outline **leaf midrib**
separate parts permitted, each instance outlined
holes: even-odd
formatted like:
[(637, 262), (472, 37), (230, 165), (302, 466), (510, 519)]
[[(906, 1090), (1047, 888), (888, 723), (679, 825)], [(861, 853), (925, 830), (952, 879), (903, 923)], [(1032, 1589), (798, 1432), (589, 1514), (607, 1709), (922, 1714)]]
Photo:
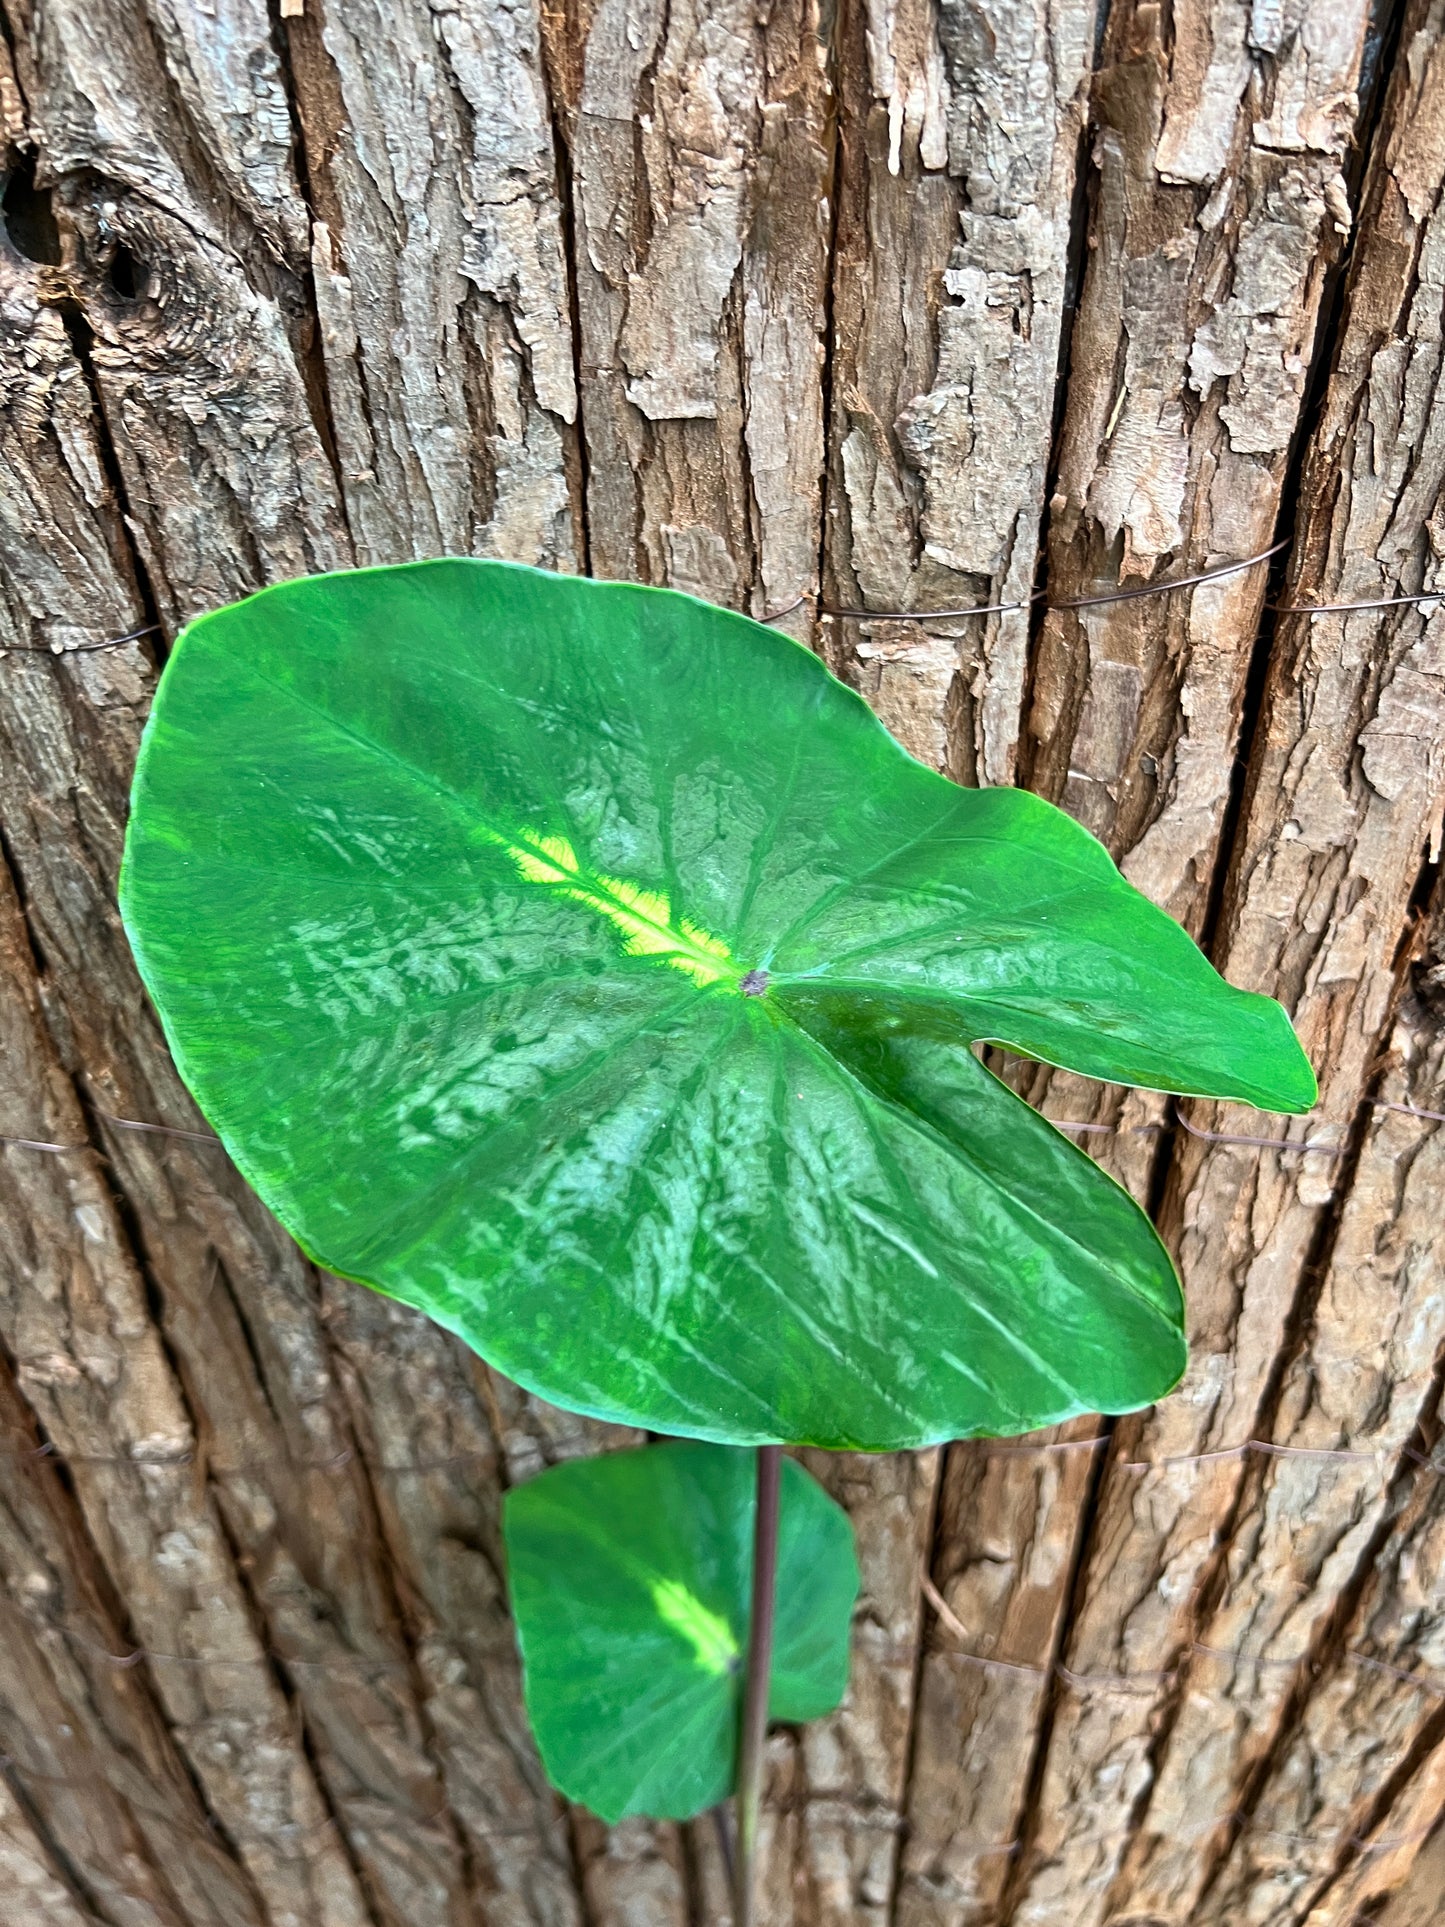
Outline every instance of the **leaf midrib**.
[[(230, 660), (253, 680), (333, 728), (364, 752), (375, 756), (444, 805), (471, 830), (482, 830), (490, 841), (510, 835), (485, 816), (474, 799), (458, 791), (388, 745), (371, 736), (303, 692), (266, 674), (251, 658), (236, 656)], [(828, 908), (930, 837), (957, 807), (957, 797), (949, 797), (945, 809), (932, 821), (855, 876), (842, 878), (825, 890), (761, 953), (765, 961), (806, 932)], [(909, 988), (878, 980), (857, 986), (876, 992), (881, 981), (892, 994), (909, 995)], [(990, 841), (1011, 847), (1007, 838), (969, 834), (968, 842)], [(822, 980), (845, 986), (848, 980), (827, 978), (825, 965), (820, 974)], [(1076, 874), (1092, 883), (1097, 879), (1081, 868)], [(728, 932), (734, 944), (741, 940), (738, 929)], [(987, 992), (980, 992), (978, 1001), (987, 1001)], [(848, 955), (867, 955), (867, 951), (854, 951)], [(953, 992), (955, 996), (969, 996), (968, 992)]]

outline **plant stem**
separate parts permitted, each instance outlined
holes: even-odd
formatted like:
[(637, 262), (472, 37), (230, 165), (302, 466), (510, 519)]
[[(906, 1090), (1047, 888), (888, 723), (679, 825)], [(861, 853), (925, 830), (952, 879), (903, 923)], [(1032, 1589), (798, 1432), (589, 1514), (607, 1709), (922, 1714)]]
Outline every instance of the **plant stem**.
[(752, 1598), (746, 1676), (735, 1793), (737, 1846), (734, 1870), (734, 1927), (756, 1927), (755, 1862), (766, 1736), (774, 1632), (781, 1466), (781, 1447), (765, 1445), (758, 1450)]

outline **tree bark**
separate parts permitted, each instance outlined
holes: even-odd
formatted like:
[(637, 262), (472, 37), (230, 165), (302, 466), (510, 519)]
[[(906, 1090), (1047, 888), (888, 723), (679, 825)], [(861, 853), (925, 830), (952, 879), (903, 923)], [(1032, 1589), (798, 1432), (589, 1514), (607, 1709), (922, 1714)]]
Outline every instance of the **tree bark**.
[[(1189, 1290), (1192, 1360), (1183, 1388), (1150, 1414), (912, 1456), (808, 1455), (855, 1520), (863, 1572), (848, 1699), (832, 1718), (772, 1736), (761, 1848), (768, 1927), (1339, 1927), (1428, 1917), (1445, 1795), (1440, 1168), (1445, 1149), (1445, 904), (1438, 879), (1445, 772), (1445, 2), (1146, 0), (447, 0), (0, 0), (0, 125), (9, 173), (0, 254), (0, 1488), (0, 1877), (21, 1927), (697, 1927), (729, 1917), (715, 1826), (596, 1822), (551, 1794), (525, 1725), (499, 1538), (502, 1493), (556, 1459), (637, 1442), (523, 1395), (420, 1316), (310, 1268), (207, 1140), (135, 977), (113, 902), (130, 767), (167, 643), (196, 612), (297, 573), (458, 551), (665, 584), (768, 617), (820, 651), (919, 758), (967, 784), (1026, 783), (1074, 812), (1237, 983), (1282, 998), (1321, 1075), (1319, 1113), (1300, 1122), (1122, 1092), (1013, 1062), (1000, 1068), (1153, 1209)], [(1281, 560), (1136, 601), (1042, 609), (1242, 562), (1281, 542)], [(1443, 599), (1309, 617), (1265, 606), (1369, 602), (1439, 590)]]

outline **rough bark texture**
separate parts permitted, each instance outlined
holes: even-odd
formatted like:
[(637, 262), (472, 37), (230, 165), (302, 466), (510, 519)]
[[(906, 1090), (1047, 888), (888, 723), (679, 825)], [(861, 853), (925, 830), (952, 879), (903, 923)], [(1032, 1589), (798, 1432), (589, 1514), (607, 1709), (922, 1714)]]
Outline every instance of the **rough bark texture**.
[[(1022, 0), (980, 6), (906, 0), (851, 9), (839, 47), (843, 80), (826, 581), (845, 606), (911, 611), (1023, 601), (1034, 588), (1062, 336), (1073, 207), (1096, 25), (1093, 0)], [(1028, 649), (1026, 609), (960, 622), (846, 622), (828, 652), (915, 755), (967, 781), (1010, 782), (1015, 772)]]
[[(523, 1718), (498, 1534), (501, 1493), (555, 1459), (631, 1441), (524, 1396), (416, 1315), (309, 1268), (209, 1143), (114, 1121), (196, 1128), (120, 933), (113, 895), (131, 762), (167, 640), (194, 612), (297, 572), (458, 550), (671, 584), (782, 621), (858, 686), (913, 752), (964, 782), (1027, 782), (1077, 814), (1237, 982), (1285, 1001), (1321, 1074), (1319, 1114), (1298, 1124), (1126, 1094), (1014, 1064), (1007, 1072), (1156, 1211), (1190, 1291), (1193, 1359), (1184, 1387), (1150, 1415), (915, 1456), (810, 1460), (855, 1517), (864, 1572), (849, 1698), (835, 1717), (772, 1739), (763, 1865), (769, 1927), (1421, 1927), (1438, 1912), (1445, 1789), (1445, 1308), (1445, 903), (1437, 883), (1445, 764), (1445, 0), (1174, 0), (671, 0), (2, 0), (0, 119), (8, 180), (0, 263), (0, 1885), (17, 1927), (699, 1927), (727, 1917), (727, 1876), (713, 1823), (603, 1827), (546, 1788)], [(1264, 567), (1137, 601), (904, 622), (894, 613), (1080, 599), (1240, 561), (1283, 539), (1277, 601), (1320, 605), (1441, 591), (1442, 600), (1311, 617), (1267, 613)]]

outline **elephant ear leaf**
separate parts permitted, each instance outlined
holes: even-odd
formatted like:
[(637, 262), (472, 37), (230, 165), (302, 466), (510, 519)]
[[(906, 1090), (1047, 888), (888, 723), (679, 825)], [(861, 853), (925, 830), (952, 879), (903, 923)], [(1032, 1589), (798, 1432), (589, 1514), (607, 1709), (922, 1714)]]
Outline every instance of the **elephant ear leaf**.
[(1022, 791), (964, 791), (912, 760), (807, 650), (748, 620), (674, 593), (460, 559), (307, 579), (271, 589), (192, 624), (168, 661), (140, 756), (120, 891), (126, 926), (183, 1075), (247, 1178), (318, 1262), (425, 1310), (530, 1389), (568, 1407), (674, 1434), (741, 1444), (777, 1440), (884, 1449), (1035, 1427), (1085, 1410), (1126, 1411), (1167, 1391), (1184, 1362), (1180, 1288), (1154, 1230), (1110, 1179), (982, 1068), (970, 1047), (984, 1040), (1096, 1077), (1294, 1111), (1314, 1101), (1314, 1079), (1280, 1006), (1226, 985), (1184, 933), (1124, 880), (1100, 845), (1060, 812)]
[[(749, 1627), (755, 1493), (755, 1454), (709, 1445), (671, 1443), (557, 1466), (510, 1492), (503, 1511), (509, 1587), (523, 1658), (526, 1705), (549, 1777), (559, 1789), (612, 1823), (630, 1814), (685, 1820), (732, 1791)], [(800, 1723), (833, 1710), (846, 1687), (850, 1622), (860, 1576), (848, 1517), (796, 1461), (783, 1461), (775, 1629), (769, 1700), (771, 1718)]]

